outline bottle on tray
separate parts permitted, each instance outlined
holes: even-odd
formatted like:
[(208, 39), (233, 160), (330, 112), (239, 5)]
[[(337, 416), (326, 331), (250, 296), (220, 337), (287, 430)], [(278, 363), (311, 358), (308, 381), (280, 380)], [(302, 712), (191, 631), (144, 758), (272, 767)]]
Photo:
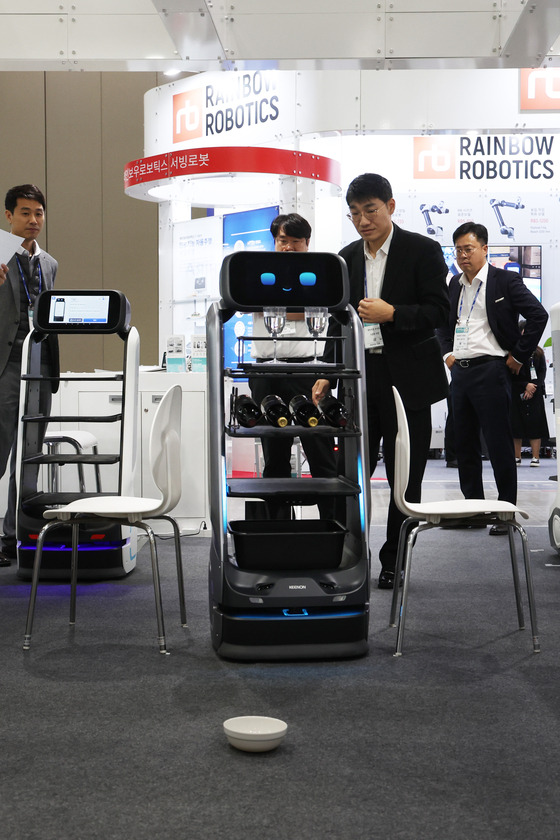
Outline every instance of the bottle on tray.
[(290, 424), (290, 414), (288, 406), (285, 403), (278, 395), (271, 394), (266, 396), (261, 403), (261, 410), (266, 419), (271, 425), (283, 428)]

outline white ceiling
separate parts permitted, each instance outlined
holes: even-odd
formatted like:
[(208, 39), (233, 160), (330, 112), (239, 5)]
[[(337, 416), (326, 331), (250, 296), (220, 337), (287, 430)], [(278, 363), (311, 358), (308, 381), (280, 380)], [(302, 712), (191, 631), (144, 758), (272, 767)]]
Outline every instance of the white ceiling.
[(79, 0), (0, 0), (0, 70), (133, 70), (196, 72), (204, 70), (253, 68), (265, 66), (286, 69), (366, 68), (381, 69), (560, 66), (560, 2), (556, 0)]

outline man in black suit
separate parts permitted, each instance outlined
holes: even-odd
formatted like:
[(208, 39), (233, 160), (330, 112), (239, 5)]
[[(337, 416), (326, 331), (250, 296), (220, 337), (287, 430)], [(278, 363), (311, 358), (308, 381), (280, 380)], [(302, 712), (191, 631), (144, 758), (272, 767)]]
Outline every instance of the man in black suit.
[[(16, 510), (15, 454), (18, 423), (22, 352), (23, 342), (30, 328), (30, 321), (36, 296), (43, 290), (53, 288), (58, 264), (50, 255), (41, 249), (36, 241), (43, 227), (45, 216), (45, 198), (37, 186), (28, 184), (10, 188), (5, 199), (5, 213), (11, 233), (24, 240), (7, 265), (0, 265), (0, 478), (4, 473), (11, 455), (8, 505), (3, 524), (4, 531), (0, 553), (0, 566), (9, 566), (16, 555), (15, 514)], [(42, 349), (42, 374), (49, 376), (58, 376), (58, 345), (55, 336), (49, 336)], [(48, 414), (50, 410), (51, 393), (56, 390), (56, 383), (45, 382), (41, 384), (40, 401), (41, 413)]]
[[(451, 279), (449, 289), (451, 310), (447, 326), (438, 331), (446, 363), (451, 371), (456, 450), (461, 490), (466, 498), (484, 498), (480, 436), (482, 431), (494, 473), (499, 499), (515, 504), (517, 495), (517, 476), (510, 413), (512, 375), (516, 375), (535, 350), (548, 319), (546, 310), (528, 289), (517, 272), (499, 269), (487, 263), (488, 231), (483, 225), (468, 221), (455, 230), (453, 237), (459, 267), (463, 273)], [(491, 528), (490, 535), (508, 534), (506, 526), (497, 524)], [(520, 314), (527, 320), (523, 333), (519, 327)]]
[[(447, 267), (439, 244), (425, 236), (403, 230), (391, 222), (395, 204), (390, 183), (380, 175), (367, 173), (354, 179), (349, 186), (346, 197), (350, 212), (349, 216), (361, 238), (342, 249), (340, 254), (348, 264), (350, 284), (350, 301), (364, 322), (366, 366), (365, 375), (367, 401), (370, 474), (374, 471), (382, 438), (387, 478), (391, 489), (386, 538), (379, 555), (382, 568), (378, 583), (379, 588), (392, 589), (400, 526), (405, 518), (396, 507), (393, 496), (394, 455), (397, 424), (392, 385), (398, 389), (405, 405), (410, 430), (411, 446), (410, 478), (407, 493), (409, 501), (421, 501), (421, 485), (431, 440), (431, 405), (447, 396), (448, 385), (435, 328), (445, 323), (448, 317), (449, 305), (446, 281)], [(314, 384), (313, 397), (316, 402), (329, 390), (330, 382), (322, 378)]]

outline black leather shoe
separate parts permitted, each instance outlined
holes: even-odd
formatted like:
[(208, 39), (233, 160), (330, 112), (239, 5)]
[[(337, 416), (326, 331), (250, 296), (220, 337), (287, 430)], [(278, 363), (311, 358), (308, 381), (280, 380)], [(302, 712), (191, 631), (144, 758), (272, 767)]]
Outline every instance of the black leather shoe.
[[(382, 569), (378, 581), (378, 589), (394, 589), (395, 572), (391, 570)], [(401, 571), (399, 586), (403, 585), (404, 572)]]
[(3, 551), (0, 551), (0, 567), (7, 567), (11, 565), (12, 563), (12, 559), (16, 559), (10, 556)]
[(507, 526), (498, 524), (494, 524), (491, 528), (489, 532), (490, 535), (507, 535), (509, 530)]

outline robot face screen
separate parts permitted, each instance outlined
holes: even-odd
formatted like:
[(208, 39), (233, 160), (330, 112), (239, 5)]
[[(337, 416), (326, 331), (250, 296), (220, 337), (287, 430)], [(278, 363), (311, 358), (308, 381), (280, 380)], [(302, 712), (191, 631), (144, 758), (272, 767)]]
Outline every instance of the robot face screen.
[(231, 255), (224, 261), (221, 280), (222, 294), (227, 303), (241, 309), (252, 309), (274, 305), (288, 307), (324, 306), (339, 307), (346, 296), (346, 288), (341, 260), (335, 254), (300, 252), (254, 252), (246, 251)]

